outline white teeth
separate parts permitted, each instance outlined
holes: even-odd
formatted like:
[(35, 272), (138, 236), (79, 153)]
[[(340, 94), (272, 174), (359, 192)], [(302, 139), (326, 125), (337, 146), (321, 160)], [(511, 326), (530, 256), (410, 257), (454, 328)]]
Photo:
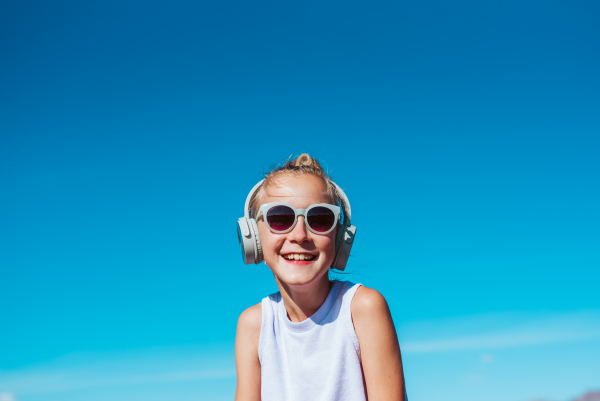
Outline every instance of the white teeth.
[(282, 256), (288, 260), (312, 260), (316, 257), (314, 255), (304, 254), (287, 254)]

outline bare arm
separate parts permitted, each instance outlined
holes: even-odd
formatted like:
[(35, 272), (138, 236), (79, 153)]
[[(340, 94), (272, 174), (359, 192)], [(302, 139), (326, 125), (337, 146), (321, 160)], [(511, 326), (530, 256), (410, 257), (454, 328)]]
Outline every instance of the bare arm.
[(405, 392), (403, 370), (399, 344), (388, 305), (384, 298), (378, 291), (361, 286), (357, 291), (351, 303), (351, 310), (353, 322), (361, 350), (362, 363), (368, 397), (369, 401), (405, 401)]
[(261, 368), (258, 356), (258, 347), (260, 335), (262, 316), (262, 308), (260, 303), (247, 309), (240, 315), (237, 326), (235, 350), (237, 382), (235, 401), (261, 401)]

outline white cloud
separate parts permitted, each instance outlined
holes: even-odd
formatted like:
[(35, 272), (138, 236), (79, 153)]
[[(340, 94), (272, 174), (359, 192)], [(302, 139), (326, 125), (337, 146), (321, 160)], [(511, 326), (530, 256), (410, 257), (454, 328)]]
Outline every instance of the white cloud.
[[(226, 346), (227, 351), (210, 354), (208, 351), (191, 348), (187, 350), (147, 350), (128, 354), (114, 355), (107, 358), (97, 355), (83, 355), (68, 356), (57, 361), (47, 363), (43, 365), (19, 370), (0, 372), (0, 391), (11, 390), (20, 395), (57, 393), (66, 391), (117, 386), (128, 386), (161, 383), (187, 382), (236, 377), (233, 356), (233, 344)], [(3, 393), (0, 401), (17, 401), (8, 393)]]
[[(79, 372), (75, 368), (71, 370), (40, 372), (33, 372), (22, 374), (17, 374), (0, 381), (0, 386), (16, 389), (25, 394), (42, 394), (93, 388), (161, 383), (194, 381), (214, 379), (236, 377), (235, 369), (214, 369), (190, 371), (181, 371), (147, 375), (137, 375), (133, 372), (99, 376)], [(17, 401), (8, 393), (4, 393), (5, 398), (0, 397), (0, 401)]]
[(471, 373), (473, 374), (468, 374), (464, 379), (465, 384), (470, 385), (472, 385), (484, 382), (486, 380), (486, 376), (484, 374), (478, 373)]
[(16, 397), (11, 393), (5, 392), (4, 393), (0, 393), (0, 401), (17, 401)]
[[(577, 341), (593, 339), (600, 339), (600, 313), (593, 311), (550, 316), (534, 319), (530, 318), (524, 322), (522, 316), (514, 322), (504, 314), (497, 319), (503, 325), (496, 324), (493, 330), (483, 333), (481, 327), (490, 326), (487, 322), (494, 321), (494, 315), (477, 316), (469, 318), (461, 318), (454, 322), (446, 320), (438, 322), (428, 322), (418, 330), (412, 330), (412, 337), (419, 337), (419, 330), (425, 338), (432, 333), (452, 333), (452, 335), (424, 340), (413, 340), (401, 341), (402, 352), (412, 354), (466, 350), (485, 350)], [(476, 330), (478, 334), (468, 334)]]
[(484, 364), (488, 364), (494, 361), (494, 355), (490, 353), (486, 353), (481, 356), (481, 362)]

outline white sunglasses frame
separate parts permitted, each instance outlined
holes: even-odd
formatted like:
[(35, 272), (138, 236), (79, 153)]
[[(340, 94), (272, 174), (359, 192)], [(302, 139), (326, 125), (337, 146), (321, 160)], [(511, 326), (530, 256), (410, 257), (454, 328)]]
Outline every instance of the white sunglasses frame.
[[(340, 211), (340, 207), (333, 205), (324, 203), (314, 204), (305, 209), (298, 209), (289, 204), (280, 202), (273, 202), (261, 205), (256, 216), (255, 221), (257, 221), (262, 214), (264, 217), (270, 208), (278, 206), (286, 206), (290, 208), (294, 211), (295, 215), (294, 223), (292, 225), (289, 229), (283, 231), (279, 231), (272, 228), (267, 221), (266, 217), (262, 218), (271, 232), (279, 234), (283, 234), (291, 232), (295, 227), (298, 221), (298, 215), (304, 216), (305, 226), (313, 233), (319, 235), (326, 235), (333, 231), (339, 224), (341, 216)], [(335, 217), (335, 222), (329, 230), (325, 232), (318, 232), (312, 229), (308, 223), (307, 216), (308, 211), (316, 207), (324, 207), (332, 211)]]

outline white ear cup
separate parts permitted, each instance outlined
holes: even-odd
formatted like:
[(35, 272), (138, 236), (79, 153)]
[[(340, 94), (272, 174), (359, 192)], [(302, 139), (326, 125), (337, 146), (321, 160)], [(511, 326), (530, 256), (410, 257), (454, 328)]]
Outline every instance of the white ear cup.
[(239, 218), (237, 222), (237, 229), (238, 239), (241, 250), (242, 257), (245, 264), (253, 263), (254, 259), (254, 247), (252, 244), (253, 241), (250, 229), (247, 222), (247, 218)]
[(356, 227), (351, 224), (351, 208), (350, 203), (343, 190), (338, 185), (334, 183), (337, 195), (344, 213), (343, 224), (338, 225), (338, 231), (336, 237), (336, 250), (333, 263), (330, 267), (337, 270), (343, 271), (349, 258), (351, 249), (353, 244), (356, 232)]
[(339, 240), (336, 244), (336, 252), (334, 260), (331, 266), (331, 268), (338, 270), (343, 271), (349, 258), (351, 249), (353, 244), (356, 231), (356, 227), (352, 225), (348, 226), (342, 225), (338, 228), (341, 232), (338, 233)]
[(254, 263), (257, 264), (261, 263), (263, 260), (263, 255), (261, 243), (257, 225), (256, 221), (252, 218), (253, 219), (247, 219), (248, 223), (248, 224), (253, 232), (254, 243), (255, 255), (255, 259)]
[(238, 239), (241, 248), (243, 261), (246, 264), (260, 263), (262, 260), (262, 249), (260, 244), (260, 240), (256, 223), (253, 219), (248, 219), (244, 217), (238, 219), (237, 225)]

